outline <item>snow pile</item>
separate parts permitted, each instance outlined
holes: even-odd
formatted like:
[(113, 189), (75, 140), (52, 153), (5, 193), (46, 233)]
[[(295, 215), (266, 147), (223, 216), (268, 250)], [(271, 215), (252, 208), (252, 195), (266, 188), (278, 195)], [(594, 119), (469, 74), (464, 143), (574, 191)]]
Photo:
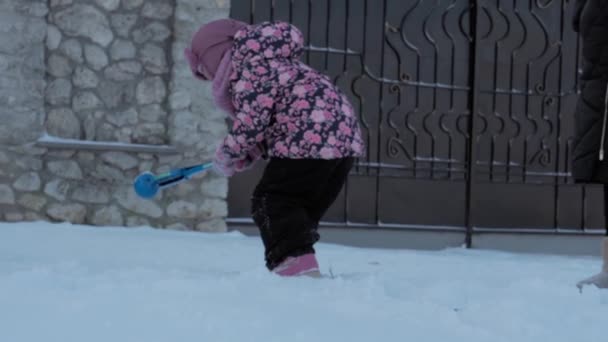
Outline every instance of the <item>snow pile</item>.
[(590, 288), (580, 295), (574, 283), (600, 269), (599, 259), (514, 254), (456, 249), (433, 252), (358, 249), (322, 244), (317, 247), (323, 273), (329, 274), (330, 266), (334, 279), (284, 279), (269, 274), (263, 266), (261, 242), (236, 234), (206, 234), (146, 229), (98, 228), (40, 223), (0, 224), (0, 341), (13, 342), (82, 342), (265, 341), (391, 341), (542, 342), (603, 341), (608, 339), (608, 292)]

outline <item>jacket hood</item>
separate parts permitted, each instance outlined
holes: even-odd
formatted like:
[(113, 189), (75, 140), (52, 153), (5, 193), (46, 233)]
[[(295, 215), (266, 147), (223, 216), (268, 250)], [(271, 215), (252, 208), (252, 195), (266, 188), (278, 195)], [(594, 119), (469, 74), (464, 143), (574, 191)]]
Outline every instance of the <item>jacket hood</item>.
[(258, 59), (299, 59), (303, 52), (303, 36), (299, 29), (289, 23), (283, 22), (265, 22), (258, 25), (251, 25), (237, 31), (234, 37), (233, 56), (233, 61), (239, 64), (254, 61)]

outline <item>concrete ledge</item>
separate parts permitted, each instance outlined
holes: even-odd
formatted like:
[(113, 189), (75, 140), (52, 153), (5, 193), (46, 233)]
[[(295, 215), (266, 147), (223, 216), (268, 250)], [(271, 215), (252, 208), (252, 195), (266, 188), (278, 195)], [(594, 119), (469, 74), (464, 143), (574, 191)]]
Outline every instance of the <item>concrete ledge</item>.
[[(403, 249), (440, 250), (442, 249), (462, 246), (464, 242), (464, 234), (460, 233), (450, 232), (414, 231), (402, 231), (391, 229), (372, 229), (350, 228), (320, 227), (319, 231), (321, 238), (320, 242), (336, 244), (356, 247), (375, 248)], [(229, 225), (229, 231), (238, 231), (249, 236), (260, 236), (257, 227), (250, 225)]]
[[(464, 246), (465, 232), (414, 230), (381, 229), (322, 227), (319, 231), (321, 235), (321, 242), (357, 247), (372, 248), (428, 250), (437, 250)], [(599, 234), (567, 234), (499, 233), (476, 232), (473, 238), (473, 249), (497, 250), (518, 253), (537, 253), (541, 254), (599, 256), (601, 255), (601, 243), (603, 236)], [(256, 226), (244, 224), (233, 224), (229, 226), (229, 231), (239, 231), (250, 236), (260, 236)]]
[(599, 234), (593, 235), (577, 235), (521, 234), (493, 233), (476, 233), (473, 238), (473, 248), (478, 249), (484, 249), (523, 253), (537, 253), (546, 254), (569, 255), (601, 256), (601, 243), (603, 236)]

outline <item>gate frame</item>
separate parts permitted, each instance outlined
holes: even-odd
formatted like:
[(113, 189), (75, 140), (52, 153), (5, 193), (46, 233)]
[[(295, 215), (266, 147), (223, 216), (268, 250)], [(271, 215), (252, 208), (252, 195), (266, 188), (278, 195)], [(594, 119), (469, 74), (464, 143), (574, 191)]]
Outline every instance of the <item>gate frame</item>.
[[(475, 119), (479, 112), (479, 96), (481, 92), (479, 79), (480, 71), (479, 55), (480, 51), (481, 32), (478, 28), (480, 17), (479, 13), (483, 0), (468, 0), (469, 8), (469, 28), (472, 35), (469, 47), (469, 58), (471, 59), (469, 73), (469, 88), (468, 95), (470, 106), (470, 118), (468, 122), (468, 139), (466, 149), (468, 156), (466, 163), (466, 180), (465, 211), (464, 216), (466, 224), (462, 227), (451, 227), (427, 226), (400, 224), (389, 225), (376, 222), (376, 224), (366, 224), (352, 223), (347, 221), (338, 223), (322, 222), (323, 227), (332, 227), (386, 229), (421, 230), (429, 231), (464, 232), (464, 243), (467, 248), (472, 248), (474, 236), (478, 234), (504, 234), (527, 235), (532, 234), (578, 236), (601, 236), (604, 232), (604, 228), (592, 229), (586, 228), (587, 201), (587, 187), (582, 186), (582, 204), (581, 225), (579, 229), (562, 229), (557, 227), (557, 209), (554, 215), (555, 227), (546, 229), (510, 228), (495, 228), (475, 227), (475, 208), (474, 204), (478, 156), (476, 140), (479, 121)], [(552, 183), (556, 190), (555, 206), (558, 206), (557, 197), (560, 186), (571, 186), (560, 182), (560, 175), (555, 175)], [(228, 222), (233, 225), (252, 224), (252, 219), (228, 218)], [(308, 44), (307, 51), (315, 51), (320, 50)], [(249, 23), (254, 20), (254, 15), (252, 11), (248, 19)], [(270, 15), (273, 16), (274, 7), (270, 7)], [(380, 180), (380, 166), (376, 178)], [(275, 5), (275, 1), (267, 0), (273, 6)], [(364, 58), (363, 50), (360, 54), (362, 61)], [(241, 0), (250, 2), (250, 7), (254, 0)], [(231, 18), (233, 14), (234, 4), (231, 8)], [(362, 62), (362, 68), (366, 65)], [(384, 9), (386, 10), (386, 0)]]

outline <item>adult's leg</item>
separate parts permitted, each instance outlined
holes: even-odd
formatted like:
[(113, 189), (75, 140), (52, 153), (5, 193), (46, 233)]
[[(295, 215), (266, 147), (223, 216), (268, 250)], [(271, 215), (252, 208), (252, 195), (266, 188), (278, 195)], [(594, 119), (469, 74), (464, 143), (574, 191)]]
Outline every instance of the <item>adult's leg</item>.
[(605, 227), (605, 236), (607, 236), (608, 238), (608, 184), (604, 184), (603, 187), (604, 197), (604, 201), (603, 205), (604, 207)]
[(602, 246), (603, 264), (601, 272), (578, 283), (577, 286), (581, 289), (586, 285), (593, 285), (599, 288), (608, 288), (608, 185), (604, 185), (604, 207), (606, 234), (602, 241)]

